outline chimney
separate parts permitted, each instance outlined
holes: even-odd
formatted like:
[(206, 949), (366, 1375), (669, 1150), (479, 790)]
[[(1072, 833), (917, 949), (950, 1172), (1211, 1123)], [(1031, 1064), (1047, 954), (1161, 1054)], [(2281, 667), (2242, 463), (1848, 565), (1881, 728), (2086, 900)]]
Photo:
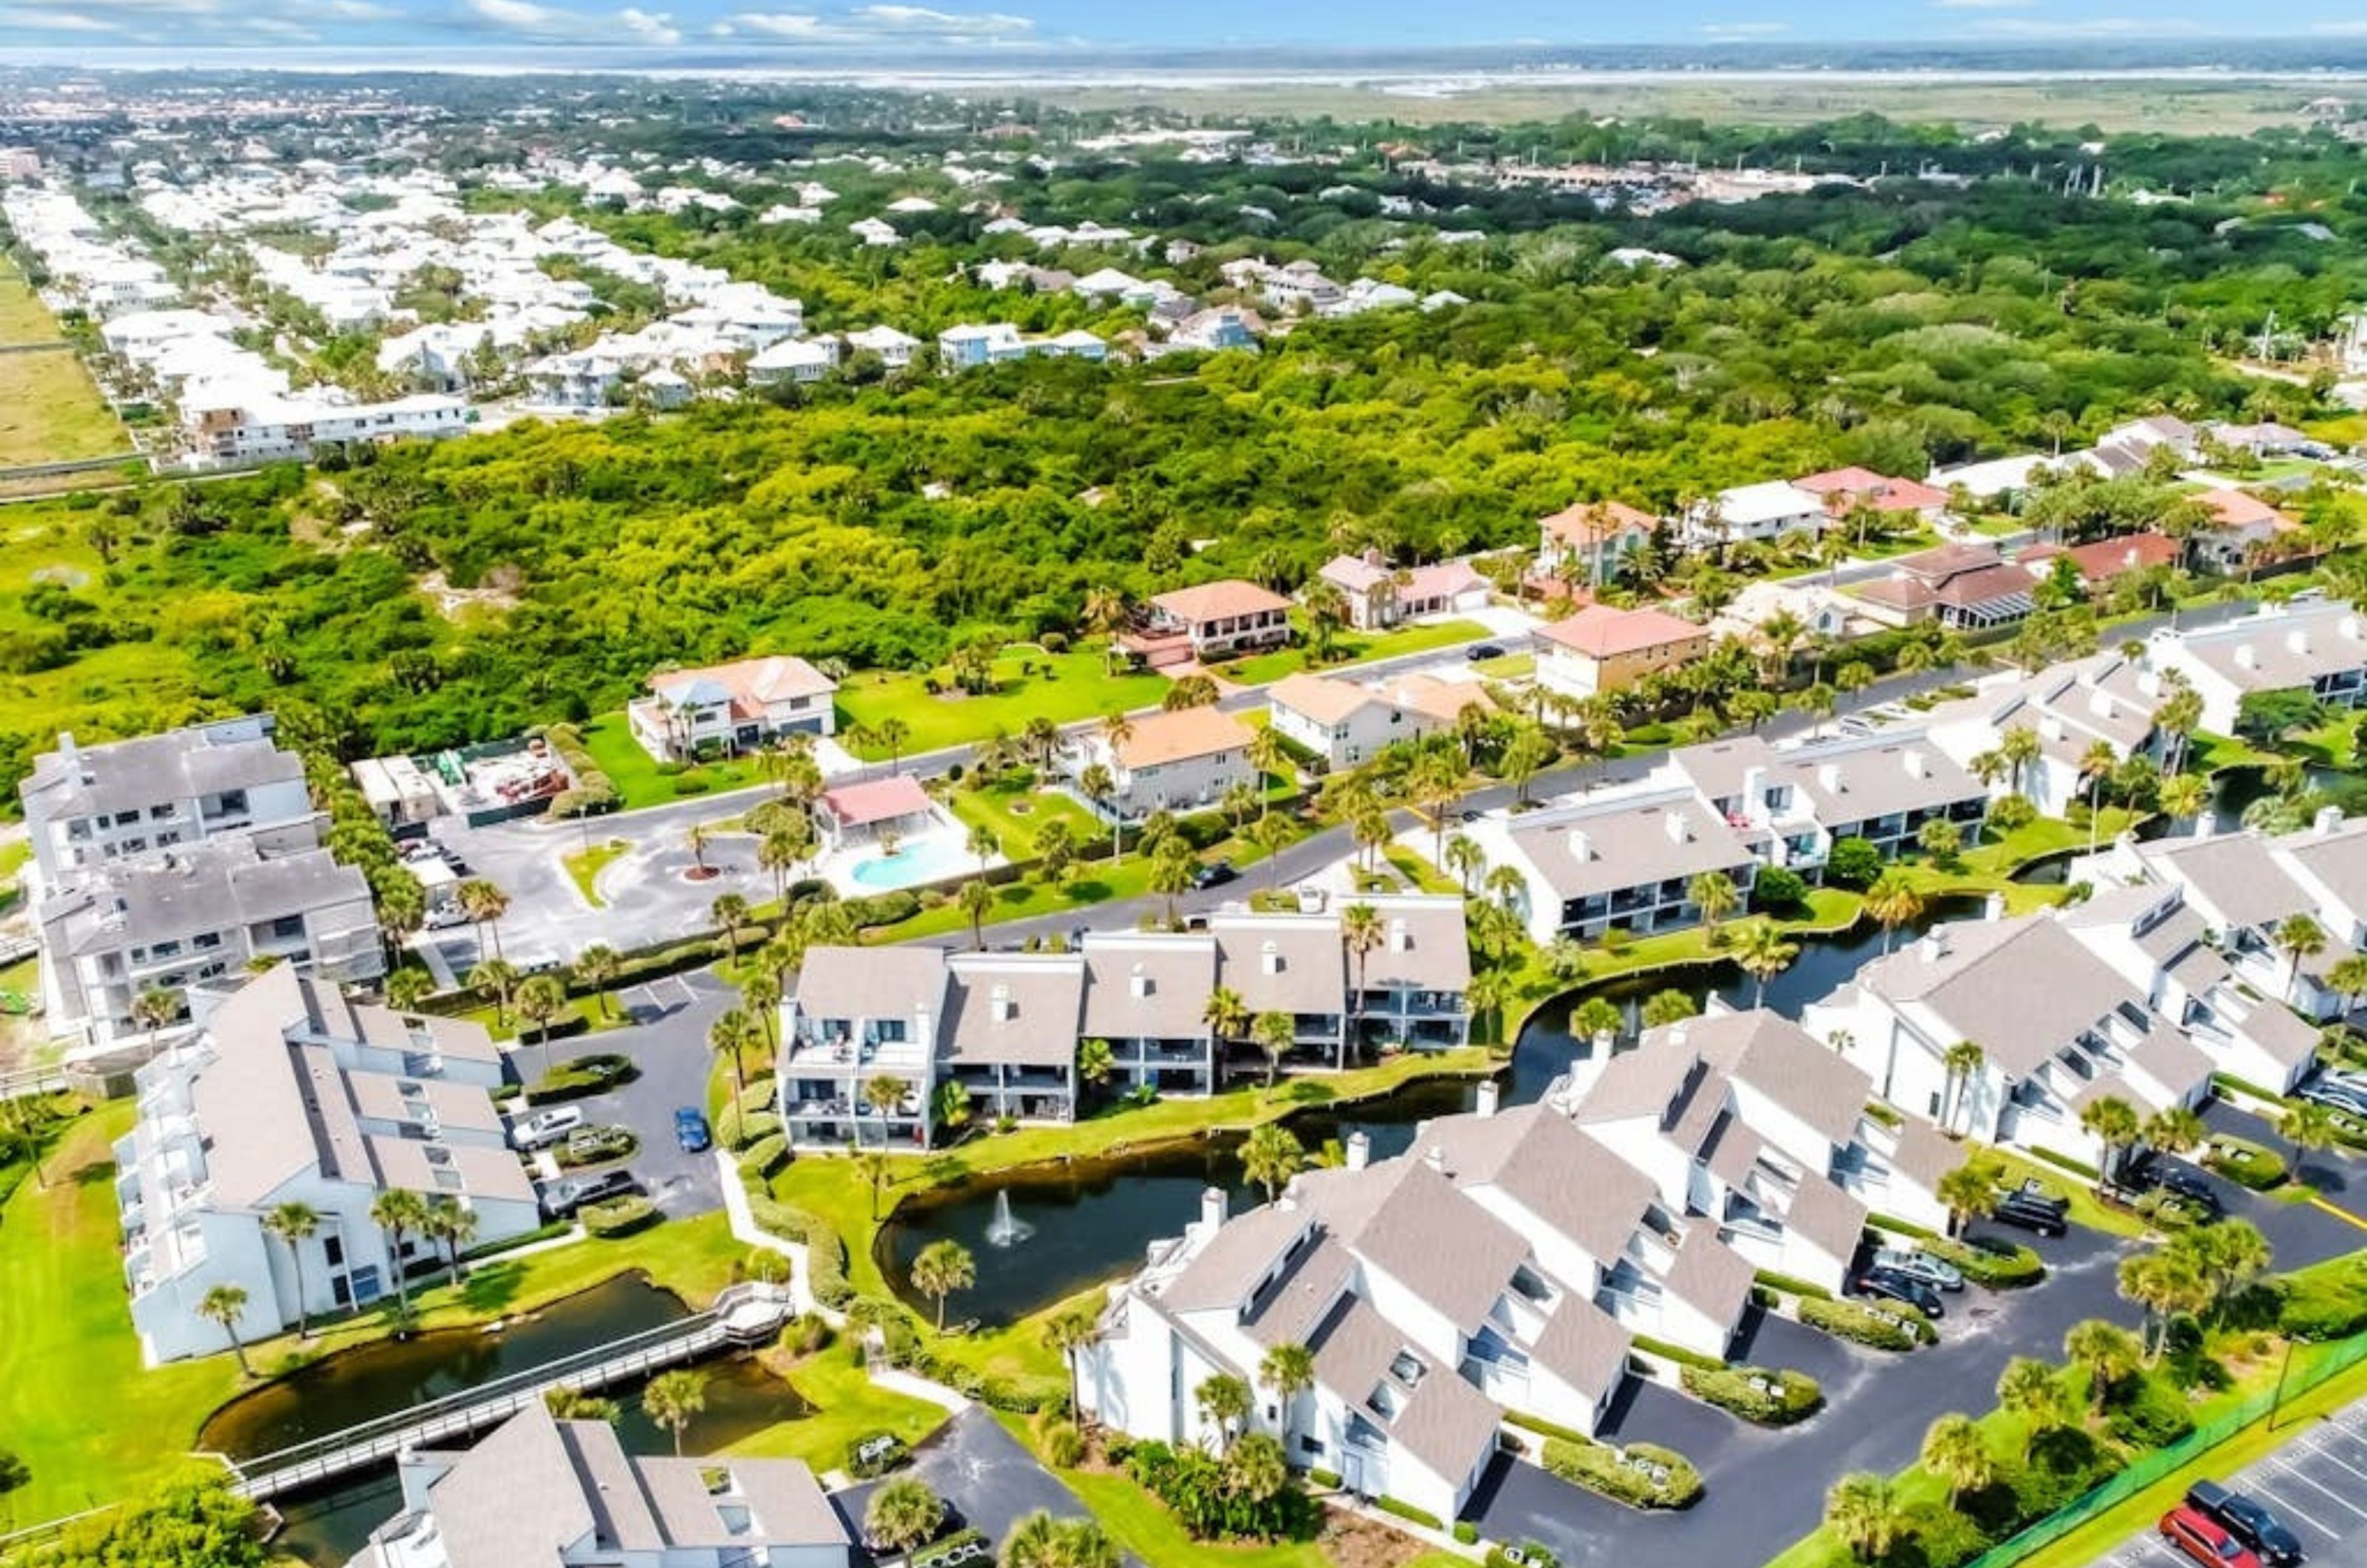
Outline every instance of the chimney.
[(1261, 952), (1263, 973), (1271, 976), (1279, 975), (1282, 971), (1282, 958), (1276, 942), (1270, 939), (1263, 942)]
[(1446, 1168), (1442, 1149), (1433, 1144), (1423, 1155), (1423, 1163), (1431, 1170), (1443, 1176), (1446, 1174)]
[(2134, 546), (2124, 551), (2123, 563), (2124, 570), (2135, 570), (2140, 566), (2140, 553)]
[(1762, 807), (1766, 794), (1766, 769), (1754, 765), (1744, 772), (1741, 789), (1743, 816), (1753, 818)]
[(62, 731), (57, 735), (57, 753), (71, 767), (78, 761), (78, 751), (73, 733)]
[(2150, 668), (2140, 670), (2136, 676), (2136, 684), (2141, 694), (2148, 697), (2159, 696), (2163, 685), (2157, 672)]
[(1143, 964), (1138, 963), (1132, 968), (1129, 978), (1131, 994), (1138, 998), (1149, 998), (1152, 988), (1151, 978)]
[(1014, 1012), (1012, 998), (1007, 985), (997, 983), (992, 988), (991, 994), (991, 1016), (995, 1022), (1010, 1021)]
[(916, 1004), (913, 1010), (915, 1040), (925, 1043), (934, 1041), (931, 1011), (925, 1004)]
[(1407, 952), (1411, 950), (1412, 944), (1410, 929), (1405, 919), (1400, 917), (1390, 919), (1388, 931), (1388, 945), (1391, 951)]
[(1371, 568), (1379, 569), (1383, 564), (1382, 555), (1377, 547), (1368, 547), (1361, 555), (1362, 563)]
[(2315, 834), (2321, 837), (2330, 834), (2340, 828), (2344, 820), (2344, 812), (2340, 807), (2328, 805), (2318, 810), (2313, 819), (2313, 829)]
[(1936, 963), (1946, 956), (1947, 945), (1945, 938), (1940, 931), (1934, 930), (1918, 939), (1917, 947), (1920, 958), (1928, 963)]
[(1828, 761), (1818, 764), (1817, 775), (1820, 788), (1829, 794), (1844, 793), (1839, 763)]
[(1984, 905), (1984, 919), (1993, 922), (2004, 919), (2007, 910), (2006, 896), (2000, 891), (1992, 891), (1987, 896)]
[(1688, 841), (1690, 837), (1687, 821), (1682, 811), (1671, 809), (1664, 815), (1664, 829), (1670, 842), (1681, 844)]
[(1229, 1220), (1229, 1198), (1224, 1189), (1210, 1185), (1203, 1190), (1200, 1208), (1200, 1225), (1204, 1233), (1203, 1240), (1222, 1227)]
[(1919, 750), (1910, 749), (1902, 753), (1902, 761), (1907, 773), (1911, 778), (1921, 779), (1928, 777), (1928, 766), (1923, 753)]
[(1475, 1109), (1476, 1114), (1483, 1118), (1494, 1116), (1499, 1109), (1501, 1099), (1501, 1087), (1495, 1079), (1489, 1078), (1481, 1081), (1477, 1087)]
[(2237, 645), (2233, 654), (2234, 661), (2239, 668), (2249, 670), (2258, 669), (2257, 650), (2251, 643), (2247, 642)]
[(2309, 641), (2305, 629), (2296, 628), (2288, 632), (2285, 641), (2288, 649), (2296, 655), (2305, 655), (2310, 651)]
[(1569, 831), (1568, 838), (1570, 850), (1574, 858), (1582, 863), (1592, 859), (1589, 837), (1583, 829), (1573, 829)]
[(1363, 1170), (1370, 1164), (1371, 1145), (1369, 1135), (1361, 1130), (1351, 1134), (1345, 1143), (1344, 1168), (1350, 1170)]

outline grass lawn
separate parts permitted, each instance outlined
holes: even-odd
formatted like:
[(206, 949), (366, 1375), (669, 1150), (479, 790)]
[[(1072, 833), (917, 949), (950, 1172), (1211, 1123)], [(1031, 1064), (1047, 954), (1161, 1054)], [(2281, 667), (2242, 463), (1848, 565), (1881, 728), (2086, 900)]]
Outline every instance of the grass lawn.
[(1535, 673), (1536, 656), (1530, 652), (1521, 652), (1473, 662), (1469, 667), (1472, 673), (1485, 679), (1505, 682), (1530, 678)]
[(58, 341), (62, 335), (50, 311), (18, 271), (5, 259), (0, 259), (0, 345)]
[[(885, 719), (900, 719), (908, 728), (897, 752), (906, 755), (985, 740), (1000, 730), (1015, 738), (1023, 734), (1030, 719), (1042, 716), (1062, 724), (1160, 704), (1171, 684), (1164, 675), (1137, 671), (1110, 672), (1098, 645), (1050, 655), (1031, 648), (1013, 649), (996, 662), (994, 691), (975, 696), (953, 691), (949, 673), (942, 669), (927, 676), (907, 671), (866, 671), (850, 675), (836, 694), (841, 745), (865, 760), (888, 759), (891, 749), (878, 741), (875, 730)], [(945, 691), (933, 695), (923, 682), (934, 678)]]
[(2208, 775), (2230, 767), (2262, 766), (2273, 760), (2273, 753), (2261, 750), (2244, 739), (2198, 731), (2189, 739), (2188, 768)]
[(947, 1415), (940, 1406), (877, 1386), (855, 1362), (844, 1338), (786, 1369), (785, 1381), (812, 1407), (805, 1416), (771, 1425), (723, 1450), (740, 1457), (797, 1458), (820, 1472), (842, 1467), (852, 1441), (880, 1431), (891, 1432), (911, 1447), (943, 1423)]
[[(74, 1124), (48, 1162), (49, 1190), (26, 1180), (0, 1215), (0, 1432), (31, 1469), (31, 1482), (7, 1500), (16, 1518), (31, 1522), (147, 1489), (185, 1455), (209, 1413), (242, 1390), (235, 1365), (228, 1354), (143, 1370), (124, 1303), (109, 1145), (132, 1125), (134, 1107), (127, 1100), (109, 1104)], [(701, 1305), (722, 1287), (742, 1253), (720, 1215), (668, 1222), (620, 1242), (588, 1242), (514, 1260), (491, 1259), (478, 1266), (459, 1285), (413, 1292), (424, 1327), (459, 1326), (531, 1309), (637, 1268)], [(282, 1370), (299, 1351), (307, 1359), (379, 1337), (384, 1321), (375, 1314), (319, 1332), (306, 1344), (288, 1336), (250, 1348), (257, 1367)]]
[(1216, 667), (1222, 678), (1239, 684), (1265, 684), (1299, 671), (1313, 668), (1329, 671), (1342, 665), (1417, 653), (1487, 637), (1487, 627), (1473, 621), (1454, 620), (1405, 626), (1387, 633), (1346, 633), (1334, 637), (1332, 660), (1318, 667), (1312, 663), (1312, 649), (1301, 626), (1298, 639), (1290, 646)]
[(564, 855), (562, 861), (568, 874), (585, 901), (594, 908), (605, 908), (605, 901), (597, 893), (595, 885), (598, 874), (605, 867), (628, 852), (629, 846), (625, 840), (612, 839)]
[[(1078, 1495), (1118, 1546), (1153, 1568), (1331, 1568), (1331, 1561), (1317, 1542), (1284, 1542), (1271, 1545), (1240, 1546), (1198, 1541), (1189, 1537), (1166, 1506), (1125, 1475), (1108, 1471), (1057, 1471), (1056, 1474)], [(1022, 1424), (1007, 1421), (1023, 1442), (1029, 1440)]]
[(78, 356), (70, 347), (7, 355), (4, 393), (0, 391), (0, 467), (16, 467), (103, 457), (130, 451), (130, 441), (101, 397)]
[(584, 746), (618, 792), (622, 809), (634, 809), (692, 795), (719, 793), (763, 783), (763, 775), (755, 761), (745, 757), (690, 767), (668, 775), (634, 737), (624, 713), (606, 714), (581, 727)]
[(2025, 1179), (2036, 1178), (2053, 1193), (2068, 1199), (2071, 1222), (2111, 1235), (2137, 1239), (2148, 1234), (2147, 1224), (2135, 1214), (2104, 1206), (2095, 1196), (2090, 1183), (2067, 1169), (2001, 1148), (1984, 1146), (1982, 1152), (1998, 1159), (2005, 1168), (2007, 1185), (2017, 1185)]
[[(604, 1011), (603, 996), (613, 998), (614, 992), (572, 995), (552, 1021), (555, 1026), (573, 1018), (583, 1020), (584, 1032), (595, 1032), (632, 1022), (628, 1011), (611, 1000)], [(494, 1005), (486, 1004), (454, 1014), (484, 1026), (496, 1041), (506, 1042), (519, 1038), (523, 1025), (514, 1009), (497, 1019)], [(549, 1054), (557, 1060), (582, 1051), (582, 1033), (553, 1038), (549, 1043)], [(540, 1042), (527, 1047), (540, 1055)]]
[(987, 826), (996, 834), (1006, 858), (1018, 861), (1035, 858), (1037, 837), (1047, 824), (1056, 820), (1067, 823), (1073, 845), (1081, 847), (1107, 836), (1105, 827), (1067, 793), (1050, 789), (1029, 789), (997, 784), (988, 788), (956, 787), (944, 797), (948, 807), (968, 827)]

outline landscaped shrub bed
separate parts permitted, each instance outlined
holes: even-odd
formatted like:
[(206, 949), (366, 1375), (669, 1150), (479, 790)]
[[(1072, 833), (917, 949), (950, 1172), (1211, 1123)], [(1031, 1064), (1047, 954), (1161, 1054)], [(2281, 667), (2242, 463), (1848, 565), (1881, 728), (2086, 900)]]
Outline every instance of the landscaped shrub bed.
[(1770, 1370), (1746, 1366), (1711, 1370), (1687, 1365), (1680, 1375), (1683, 1389), (1707, 1403), (1761, 1426), (1788, 1426), (1804, 1419), (1822, 1406), (1822, 1396), (1819, 1383), (1807, 1374), (1786, 1369)]
[(2115, 1440), (2137, 1449), (2160, 1449), (2181, 1440), (2194, 1430), (2194, 1423), (2181, 1392), (2158, 1376), (2149, 1376), (2128, 1380), (2124, 1388), (2116, 1390), (2108, 1411), (2107, 1430)]
[(743, 1176), (750, 1176), (759, 1180), (768, 1180), (789, 1163), (789, 1151), (785, 1134), (776, 1134), (753, 1143), (738, 1158), (738, 1168)]
[(612, 1238), (631, 1234), (654, 1222), (661, 1213), (650, 1199), (635, 1194), (587, 1205), (579, 1211), (579, 1217), (589, 1234), (595, 1237)]
[(2367, 1256), (2353, 1254), (2301, 1269), (2271, 1281), (2279, 1300), (2278, 1326), (2287, 1335), (2302, 1340), (2322, 1341), (2342, 1338), (2367, 1330)]
[(2203, 1152), (2203, 1167), (2252, 1190), (2266, 1190), (2281, 1185), (2289, 1176), (2285, 1160), (2275, 1152), (2257, 1143), (2224, 1134), (2214, 1134)]
[(2101, 1172), (2094, 1167), (2045, 1147), (2033, 1147), (2028, 1152), (2036, 1159), (2078, 1177), (2089, 1183), (2101, 1181)]
[(735, 1108), (727, 1106), (719, 1118), (715, 1130), (716, 1136), (729, 1150), (742, 1151), (767, 1138), (784, 1134), (785, 1130), (780, 1116), (768, 1111), (743, 1114)]
[(928, 1564), (938, 1562), (952, 1554), (956, 1550), (974, 1543), (984, 1544), (987, 1539), (977, 1528), (966, 1528), (925, 1545), (912, 1553), (908, 1560), (909, 1568), (927, 1568)]
[(1894, 1315), (1852, 1302), (1810, 1299), (1801, 1302), (1799, 1313), (1801, 1322), (1853, 1342), (1886, 1350), (1907, 1351), (1936, 1340), (1936, 1332), (1920, 1316)]
[(1680, 1367), (1710, 1370), (1723, 1370), (1726, 1364), (1723, 1360), (1673, 1343), (1641, 1335), (1635, 1335), (1632, 1340), (1634, 1348), (1669, 1361)]
[(742, 1172), (742, 1184), (749, 1199), (751, 1216), (761, 1228), (784, 1239), (802, 1244), (807, 1249), (808, 1289), (816, 1303), (834, 1310), (844, 1310), (855, 1294), (846, 1280), (846, 1253), (843, 1239), (825, 1220), (775, 1198), (764, 1180)]
[(1554, 1438), (1545, 1442), (1543, 1466), (1555, 1476), (1637, 1508), (1684, 1508), (1698, 1500), (1704, 1490), (1700, 1475), (1692, 1463), (1674, 1451), (1648, 1444), (1634, 1444), (1622, 1450), (1599, 1442)]
[(639, 1149), (639, 1139), (630, 1128), (620, 1126), (587, 1126), (575, 1129), (557, 1146), (554, 1158), (562, 1169), (576, 1169), (629, 1159)]
[[(1197, 1447), (1178, 1448), (1154, 1439), (1135, 1442), (1125, 1461), (1129, 1477), (1165, 1504), (1195, 1540), (1236, 1539), (1261, 1540), (1294, 1539), (1310, 1529), (1314, 1513), (1312, 1501), (1294, 1476), (1270, 1495), (1260, 1496), (1229, 1483), (1225, 1461)], [(1434, 1529), (1443, 1528), (1435, 1517), (1425, 1514), (1419, 1518)]]
[(1833, 1294), (1829, 1290), (1813, 1282), (1767, 1270), (1760, 1270), (1755, 1277), (1757, 1283), (1772, 1290), (1812, 1300), (1830, 1300)]
[(1444, 1528), (1437, 1515), (1394, 1496), (1383, 1495), (1375, 1499), (1374, 1506), (1384, 1512), (1434, 1531)]
[(559, 1063), (527, 1087), (524, 1096), (528, 1106), (547, 1105), (604, 1093), (637, 1075), (631, 1058), (617, 1053), (595, 1053)]
[(2045, 1277), (2045, 1265), (2038, 1254), (2025, 1245), (1996, 1243), (2009, 1250), (1990, 1251), (1990, 1243), (1979, 1246), (1935, 1236), (1919, 1242), (1919, 1248), (1958, 1268), (1967, 1280), (1994, 1289), (2013, 1289), (2035, 1284)]

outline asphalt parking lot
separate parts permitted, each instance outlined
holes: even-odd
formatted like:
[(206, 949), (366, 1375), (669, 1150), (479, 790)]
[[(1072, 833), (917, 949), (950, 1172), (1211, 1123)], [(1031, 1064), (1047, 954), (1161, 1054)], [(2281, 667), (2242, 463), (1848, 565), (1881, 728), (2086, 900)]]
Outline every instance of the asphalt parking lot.
[[(2325, 1417), (2293, 1427), (2285, 1445), (2234, 1476), (2214, 1478), (2272, 1508), (2301, 1540), (2306, 1562), (2336, 1568), (2367, 1568), (2367, 1401)], [(2188, 1560), (2150, 1529), (2095, 1562), (2098, 1568), (2195, 1568)]]
[[(639, 1068), (638, 1076), (612, 1092), (572, 1102), (583, 1111), (586, 1124), (628, 1126), (638, 1135), (640, 1147), (627, 1166), (667, 1215), (684, 1217), (719, 1210), (723, 1201), (713, 1155), (684, 1153), (674, 1136), (674, 1113), (678, 1106), (704, 1107), (711, 1055), (706, 1037), (712, 1020), (736, 1001), (736, 992), (709, 972), (703, 971), (629, 987), (619, 997), (637, 1021), (626, 1027), (554, 1043), (549, 1055), (554, 1063), (598, 1052), (629, 1055)], [(543, 1069), (541, 1048), (529, 1046), (515, 1054), (520, 1076), (530, 1080)]]
[[(915, 1449), (911, 1470), (944, 1498), (966, 1527), (977, 1529), (997, 1548), (1024, 1517), (1040, 1509), (1059, 1519), (1087, 1517), (1088, 1511), (1079, 1499), (982, 1407), (972, 1405), (953, 1417)], [(869, 1495), (882, 1483), (875, 1480), (835, 1494), (832, 1500), (858, 1539)], [(1139, 1565), (1129, 1552), (1125, 1562)]]

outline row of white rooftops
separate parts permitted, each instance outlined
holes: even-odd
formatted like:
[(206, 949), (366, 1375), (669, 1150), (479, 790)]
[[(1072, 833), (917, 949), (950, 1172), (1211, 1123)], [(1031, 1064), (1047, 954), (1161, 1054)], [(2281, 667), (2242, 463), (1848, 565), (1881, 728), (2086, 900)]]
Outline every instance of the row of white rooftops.
[(158, 265), (129, 242), (108, 239), (79, 202), (68, 192), (39, 186), (12, 187), (0, 200), (0, 210), (18, 241), (40, 258), (53, 280), (50, 291), (102, 317), (175, 302), (180, 292)]

